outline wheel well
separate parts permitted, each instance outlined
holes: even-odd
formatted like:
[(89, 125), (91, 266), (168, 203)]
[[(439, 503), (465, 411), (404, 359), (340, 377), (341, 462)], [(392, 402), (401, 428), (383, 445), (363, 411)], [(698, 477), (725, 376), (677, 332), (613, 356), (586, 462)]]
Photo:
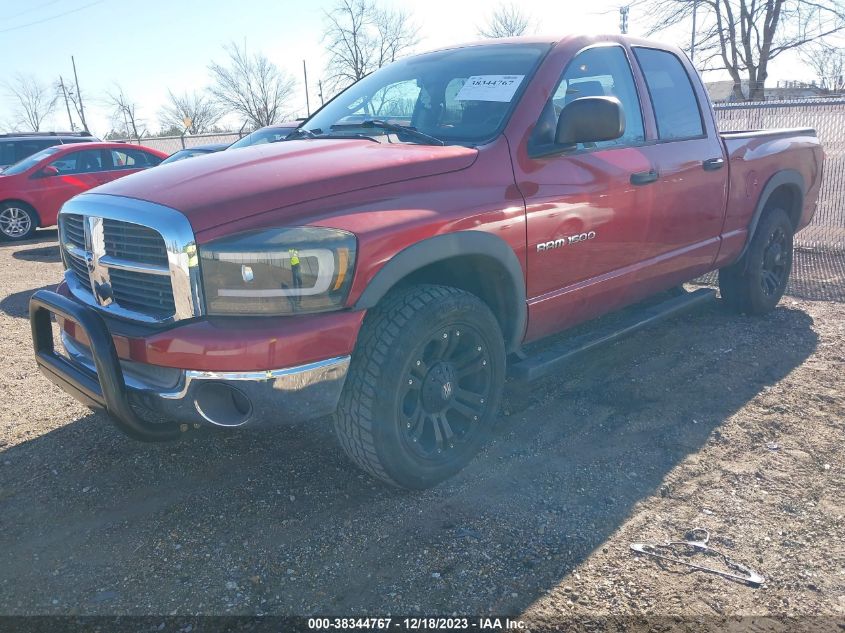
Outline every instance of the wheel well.
[(773, 208), (781, 208), (785, 210), (789, 216), (793, 226), (793, 228), (797, 229), (801, 216), (803, 201), (803, 197), (799, 187), (794, 184), (782, 184), (775, 188), (771, 193), (766, 201), (763, 211), (764, 214)]
[(514, 324), (518, 319), (520, 306), (515, 305), (516, 292), (507, 269), (496, 258), (479, 255), (463, 255), (449, 258), (426, 265), (402, 278), (394, 287), (398, 288), (421, 284), (433, 284), (450, 286), (472, 293), (483, 301), (492, 311), (498, 322), (509, 347), (520, 342), (511, 340)]
[(30, 210), (34, 213), (37, 222), (37, 226), (41, 227), (41, 219), (39, 214), (37, 210), (30, 204), (22, 200), (16, 199), (7, 199), (5, 200), (0, 200), (0, 206), (12, 203), (18, 205), (22, 206)]

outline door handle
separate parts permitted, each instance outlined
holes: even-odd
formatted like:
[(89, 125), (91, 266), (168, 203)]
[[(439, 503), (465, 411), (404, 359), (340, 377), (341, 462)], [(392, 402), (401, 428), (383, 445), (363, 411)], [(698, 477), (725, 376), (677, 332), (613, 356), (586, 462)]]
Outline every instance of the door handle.
[(630, 183), (633, 185), (643, 185), (655, 182), (658, 180), (659, 175), (657, 171), (652, 169), (648, 171), (633, 173), (630, 177)]
[(701, 163), (704, 170), (709, 171), (714, 171), (720, 169), (724, 166), (724, 159), (720, 157), (705, 160)]

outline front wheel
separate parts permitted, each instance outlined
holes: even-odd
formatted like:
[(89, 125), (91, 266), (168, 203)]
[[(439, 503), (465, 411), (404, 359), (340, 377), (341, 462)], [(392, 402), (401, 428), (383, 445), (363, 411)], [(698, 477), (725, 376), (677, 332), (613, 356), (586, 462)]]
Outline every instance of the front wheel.
[(794, 230), (790, 218), (782, 208), (772, 208), (763, 216), (745, 254), (738, 262), (719, 271), (719, 286), (722, 297), (728, 305), (740, 312), (757, 315), (764, 314), (774, 309), (784, 293), (791, 273), (793, 254), (793, 240)]
[(29, 207), (21, 203), (12, 202), (0, 205), (0, 239), (17, 241), (27, 239), (33, 236), (38, 224), (37, 217), (34, 211)]
[(365, 471), (393, 485), (413, 489), (427, 488), (456, 473), (475, 455), (489, 434), (497, 409), (504, 380), (505, 366), (504, 341), (498, 322), (488, 307), (474, 295), (455, 288), (431, 285), (419, 285), (390, 294), (366, 317), (334, 422), (335, 431), (347, 455)]

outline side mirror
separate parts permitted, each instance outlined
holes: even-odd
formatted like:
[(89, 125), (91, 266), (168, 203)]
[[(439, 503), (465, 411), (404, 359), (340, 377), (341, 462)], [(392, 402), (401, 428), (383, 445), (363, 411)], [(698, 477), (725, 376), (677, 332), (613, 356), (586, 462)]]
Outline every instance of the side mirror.
[(578, 143), (586, 143), (613, 140), (621, 137), (625, 130), (625, 121), (624, 112), (618, 99), (614, 97), (582, 97), (572, 101), (564, 107), (559, 116), (557, 124), (555, 142), (559, 145), (574, 145)]
[(41, 178), (46, 177), (50, 177), (59, 175), (59, 171), (56, 167), (51, 165), (47, 165), (37, 172), (36, 176)]

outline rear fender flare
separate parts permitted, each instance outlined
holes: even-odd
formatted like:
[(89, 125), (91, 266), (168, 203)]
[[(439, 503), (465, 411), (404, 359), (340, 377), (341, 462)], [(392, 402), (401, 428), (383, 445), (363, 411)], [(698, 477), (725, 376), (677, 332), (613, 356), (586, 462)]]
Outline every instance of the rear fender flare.
[(804, 180), (801, 174), (796, 170), (788, 169), (776, 172), (767, 182), (760, 195), (750, 222), (748, 228), (748, 237), (742, 251), (737, 259), (741, 259), (746, 253), (753, 238), (764, 210), (773, 192), (779, 187), (785, 185), (791, 185), (797, 187), (800, 193), (802, 205), (805, 192)]

